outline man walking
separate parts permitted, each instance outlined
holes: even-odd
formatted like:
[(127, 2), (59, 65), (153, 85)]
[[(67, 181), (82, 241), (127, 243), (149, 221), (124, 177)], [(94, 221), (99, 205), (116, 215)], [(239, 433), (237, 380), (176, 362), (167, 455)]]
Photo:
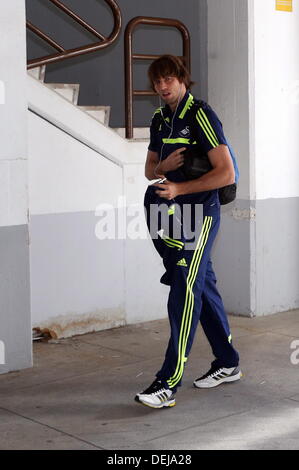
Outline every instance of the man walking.
[[(234, 163), (220, 121), (210, 106), (203, 102), (195, 100), (189, 90), (192, 84), (189, 73), (180, 59), (167, 54), (152, 62), (148, 72), (152, 87), (164, 102), (165, 106), (159, 108), (154, 114), (151, 125), (151, 136), (145, 168), (145, 175), (150, 180), (163, 176), (163, 182), (149, 186), (145, 195), (145, 206), (147, 217), (147, 222), (155, 247), (162, 258), (166, 271), (160, 282), (170, 286), (168, 309), (171, 333), (163, 364), (154, 381), (147, 389), (136, 395), (135, 401), (154, 408), (171, 407), (175, 405), (175, 393), (181, 382), (184, 370), (192, 345), (199, 319), (211, 346), (215, 358), (208, 372), (193, 382), (196, 388), (208, 388), (217, 386), (225, 382), (232, 382), (240, 379), (239, 356), (232, 344), (229, 326), (221, 297), (216, 287), (216, 279), (210, 258), (211, 249), (220, 225), (220, 207), (218, 189), (233, 183), (235, 179)], [(184, 151), (195, 146), (208, 156), (212, 169), (199, 178), (189, 180), (184, 171)], [(171, 231), (165, 234), (165, 226), (160, 222), (158, 234), (152, 231), (153, 217), (157, 223), (159, 214), (151, 209), (160, 207), (166, 205)], [(195, 234), (194, 242), (190, 245), (186, 236), (186, 219), (183, 208), (189, 205), (191, 217), (189, 224)], [(203, 221), (198, 219), (195, 208), (200, 203), (203, 208)], [(174, 227), (177, 219), (180, 223), (180, 234), (174, 234)]]

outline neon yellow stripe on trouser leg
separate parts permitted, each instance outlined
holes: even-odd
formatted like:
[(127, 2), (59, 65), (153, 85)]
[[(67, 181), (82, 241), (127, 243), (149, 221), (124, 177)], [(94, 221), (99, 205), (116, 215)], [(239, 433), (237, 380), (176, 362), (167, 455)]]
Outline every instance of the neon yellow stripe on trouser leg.
[(180, 381), (183, 374), (185, 358), (185, 354), (187, 343), (192, 321), (192, 316), (194, 304), (194, 299), (193, 288), (196, 278), (204, 249), (208, 240), (213, 218), (210, 216), (206, 216), (204, 221), (200, 236), (192, 258), (186, 284), (186, 294), (180, 332), (178, 350), (178, 357), (176, 369), (172, 377), (167, 381), (168, 385), (172, 388)]

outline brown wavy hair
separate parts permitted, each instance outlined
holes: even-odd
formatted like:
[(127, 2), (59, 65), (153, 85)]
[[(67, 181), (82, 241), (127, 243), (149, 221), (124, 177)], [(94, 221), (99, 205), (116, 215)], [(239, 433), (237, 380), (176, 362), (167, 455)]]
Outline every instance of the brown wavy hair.
[(183, 62), (181, 58), (171, 55), (164, 55), (153, 61), (148, 70), (148, 77), (150, 81), (151, 87), (155, 92), (154, 83), (160, 77), (164, 78), (167, 76), (173, 76), (177, 78), (180, 82), (185, 84), (187, 90), (191, 88), (194, 83), (191, 79), (190, 73)]

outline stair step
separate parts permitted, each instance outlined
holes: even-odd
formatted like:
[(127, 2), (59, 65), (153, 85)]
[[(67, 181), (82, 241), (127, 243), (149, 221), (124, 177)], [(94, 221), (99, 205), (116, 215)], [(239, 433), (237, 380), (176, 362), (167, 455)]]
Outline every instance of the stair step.
[(49, 88), (53, 89), (56, 92), (75, 105), (77, 105), (79, 94), (79, 92), (80, 84), (75, 84), (53, 83), (46, 83), (45, 85)]
[[(150, 128), (148, 127), (137, 127), (133, 129), (133, 139), (129, 139), (132, 140), (137, 141), (149, 140), (150, 136)], [(121, 137), (125, 138), (125, 128), (114, 128), (113, 130), (117, 132)]]
[(33, 77), (42, 82), (44, 82), (45, 77), (46, 65), (42, 65), (42, 66), (37, 67), (28, 70), (28, 74), (29, 74)]
[(87, 113), (95, 119), (103, 124), (107, 127), (109, 126), (110, 112), (111, 107), (109, 106), (78, 106), (78, 108)]

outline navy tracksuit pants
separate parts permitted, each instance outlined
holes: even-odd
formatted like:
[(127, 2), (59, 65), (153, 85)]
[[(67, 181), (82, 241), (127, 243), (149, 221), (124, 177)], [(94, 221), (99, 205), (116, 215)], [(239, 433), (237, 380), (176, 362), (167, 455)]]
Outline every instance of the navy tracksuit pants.
[[(166, 201), (155, 194), (156, 188), (149, 186), (146, 193), (144, 202), (146, 213), (147, 225), (156, 249), (162, 258), (166, 273), (161, 277), (161, 282), (170, 286), (170, 291), (168, 301), (168, 313), (171, 329), (171, 333), (163, 365), (156, 375), (162, 382), (164, 386), (175, 391), (180, 386), (185, 364), (189, 355), (199, 319), (216, 358), (212, 364), (218, 367), (236, 367), (239, 362), (239, 355), (232, 345), (229, 325), (221, 297), (216, 286), (216, 279), (212, 266), (210, 255), (211, 249), (220, 225), (220, 206), (217, 190), (180, 197), (173, 201)], [(201, 203), (203, 207), (203, 220), (197, 220), (195, 207)], [(193, 233), (192, 245), (190, 239), (186, 237), (186, 223), (189, 224), (188, 233)], [(161, 207), (167, 210), (166, 217), (161, 214)], [(187, 222), (185, 215), (187, 204), (189, 217)]]

